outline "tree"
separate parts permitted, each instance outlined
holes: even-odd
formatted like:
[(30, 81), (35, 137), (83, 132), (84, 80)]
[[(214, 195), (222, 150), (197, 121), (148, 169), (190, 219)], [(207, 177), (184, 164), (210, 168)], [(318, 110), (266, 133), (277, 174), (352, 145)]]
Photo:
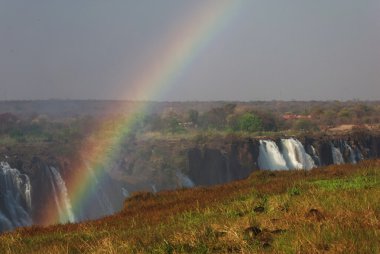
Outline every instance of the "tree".
[(262, 124), (262, 130), (267, 131), (277, 131), (280, 124), (279, 121), (278, 117), (275, 116), (272, 112), (266, 111), (255, 111), (251, 113), (260, 119)]
[(294, 127), (292, 127), (296, 130), (307, 131), (311, 131), (318, 130), (318, 126), (313, 122), (309, 120), (305, 119), (299, 119), (294, 123)]
[(172, 113), (162, 119), (162, 123), (163, 123), (165, 127), (165, 131), (168, 131), (173, 134), (175, 133), (184, 132), (185, 130), (181, 124), (180, 118), (181, 117), (176, 114)]
[(250, 132), (261, 131), (263, 128), (262, 121), (259, 117), (252, 113), (244, 113), (244, 114), (240, 116), (237, 120), (237, 127), (238, 127), (240, 131), (245, 131)]
[(200, 122), (203, 128), (211, 128), (221, 130), (225, 129), (227, 123), (227, 119), (229, 115), (233, 114), (234, 110), (235, 110), (236, 104), (227, 104), (222, 107), (213, 108), (209, 111), (202, 115)]
[(188, 120), (194, 124), (195, 125), (197, 125), (199, 120), (199, 112), (196, 110), (191, 109), (191, 110), (188, 111)]

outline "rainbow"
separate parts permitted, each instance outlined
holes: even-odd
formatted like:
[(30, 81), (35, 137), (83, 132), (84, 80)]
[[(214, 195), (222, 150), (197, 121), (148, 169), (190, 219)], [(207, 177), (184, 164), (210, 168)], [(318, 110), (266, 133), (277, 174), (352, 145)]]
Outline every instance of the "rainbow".
[[(219, 0), (217, 1), (205, 1), (202, 6), (196, 14), (191, 16), (180, 26), (178, 31), (173, 32), (173, 36), (169, 38), (171, 42), (167, 45), (154, 56), (148, 68), (142, 70), (133, 82), (128, 82), (130, 88), (125, 95), (141, 100), (154, 100), (164, 93), (190, 64), (200, 51), (206, 47), (215, 36), (224, 27), (237, 11), (243, 0)], [(148, 103), (141, 103), (133, 109), (129, 115), (114, 120), (112, 126), (105, 123), (100, 124), (93, 133), (92, 137), (99, 137), (99, 139), (88, 141), (82, 146), (79, 152), (83, 157), (87, 163), (71, 170), (72, 173), (66, 179), (66, 184), (71, 193), (70, 197), (73, 208), (80, 207), (90, 193), (92, 183), (92, 178), (89, 172), (89, 167), (99, 180), (106, 174), (105, 165), (109, 165), (117, 155), (121, 145), (136, 122), (138, 114), (147, 110)], [(42, 224), (47, 225), (58, 223), (62, 215), (56, 212), (55, 204), (52, 200), (46, 204), (47, 216), (44, 217)]]

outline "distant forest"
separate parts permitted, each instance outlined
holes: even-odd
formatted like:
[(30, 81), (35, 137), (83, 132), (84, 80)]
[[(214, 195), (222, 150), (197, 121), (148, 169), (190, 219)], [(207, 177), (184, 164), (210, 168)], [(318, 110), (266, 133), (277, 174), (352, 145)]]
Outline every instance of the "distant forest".
[[(155, 132), (169, 134), (210, 131), (225, 132), (241, 132), (250, 133), (291, 131), (321, 131), (338, 126), (347, 125), (353, 125), (358, 128), (372, 126), (380, 126), (380, 101), (349, 101), (345, 102), (335, 101), (268, 101), (246, 102), (146, 102), (120, 101), (102, 101), (90, 100), (86, 101), (58, 100), (46, 100), (44, 101), (0, 101), (0, 138), (4, 140), (11, 139), (19, 142), (32, 141), (67, 141), (85, 137), (99, 122), (108, 123), (112, 126), (113, 121), (133, 116), (135, 123), (133, 133)], [(145, 108), (144, 112), (130, 114), (141, 108)]]

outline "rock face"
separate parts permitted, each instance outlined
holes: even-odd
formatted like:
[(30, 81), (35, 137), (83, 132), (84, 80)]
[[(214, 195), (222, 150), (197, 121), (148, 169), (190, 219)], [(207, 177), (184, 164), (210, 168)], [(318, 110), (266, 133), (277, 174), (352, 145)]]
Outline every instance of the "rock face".
[(258, 168), (257, 162), (258, 152), (258, 142), (251, 139), (234, 142), (222, 149), (208, 148), (192, 148), (188, 150), (188, 170), (190, 179), (194, 181), (196, 185), (211, 185), (223, 183), (247, 177), (253, 170)]
[[(289, 169), (295, 169), (294, 164), (301, 165), (305, 158), (312, 158), (313, 161), (307, 164), (313, 167), (344, 163), (356, 163), (363, 159), (380, 158), (380, 137), (378, 134), (364, 133), (353, 133), (349, 135), (337, 136), (328, 136), (326, 135), (313, 137), (287, 138), (269, 139), (271, 138), (238, 140), (232, 141), (228, 143), (224, 143), (222, 147), (216, 148), (205, 147), (201, 148), (192, 148), (188, 150), (188, 166), (187, 171), (189, 176), (196, 185), (213, 185), (241, 179), (247, 177), (252, 171), (262, 169), (269, 169), (276, 170), (267, 165), (276, 165), (276, 163), (264, 163), (259, 161), (260, 150), (266, 152), (265, 160), (270, 159), (271, 153), (268, 147), (259, 147), (269, 143), (275, 144), (276, 152), (276, 156), (283, 156), (282, 161), (286, 161), (287, 166), (282, 166)], [(285, 147), (289, 140), (293, 141), (304, 147), (297, 150), (289, 145)], [(267, 140), (267, 142), (260, 142), (260, 140)]]
[[(342, 163), (356, 163), (364, 159), (380, 157), (380, 135), (372, 133), (353, 133), (349, 135), (335, 136), (323, 135), (319, 136), (268, 138), (242, 138), (238, 137), (214, 138), (207, 140), (183, 140), (163, 142), (157, 140), (131, 143), (126, 144), (127, 150), (123, 150), (113, 163), (105, 166), (104, 173), (100, 174), (87, 166), (85, 160), (74, 156), (60, 157), (56, 154), (51, 154), (51, 149), (39, 150), (25, 146), (9, 148), (0, 147), (1, 174), (0, 179), (0, 231), (11, 230), (15, 227), (36, 224), (62, 223), (96, 218), (116, 212), (121, 208), (125, 199), (130, 191), (146, 190), (155, 192), (164, 189), (220, 184), (245, 178), (253, 171), (261, 169), (276, 170), (278, 165), (283, 169), (308, 169), (319, 166)], [(86, 199), (77, 200), (78, 182), (86, 187)], [(72, 175), (76, 176), (76, 185), (72, 183)]]
[(71, 202), (75, 197), (75, 186), (71, 186), (67, 184), (72, 164), (63, 161), (58, 158), (45, 158), (38, 156), (22, 159), (20, 155), (14, 154), (10, 156), (3, 156), (0, 160), (0, 232), (8, 231), (21, 226), (28, 226), (33, 224), (44, 225), (55, 223), (66, 223), (98, 218), (107, 215), (109, 215), (121, 209), (124, 199), (121, 182), (111, 178), (107, 173), (101, 177), (89, 174), (91, 184), (86, 189), (86, 199), (77, 204)]

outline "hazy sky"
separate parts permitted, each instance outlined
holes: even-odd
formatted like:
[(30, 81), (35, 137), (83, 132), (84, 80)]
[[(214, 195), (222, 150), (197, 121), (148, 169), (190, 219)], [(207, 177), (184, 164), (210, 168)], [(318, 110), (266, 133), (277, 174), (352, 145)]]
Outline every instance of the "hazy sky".
[[(242, 4), (218, 32), (214, 34), (206, 46), (194, 54), (192, 60), (171, 83), (165, 95), (152, 99), (167, 100), (265, 100), (280, 99), (285, 100), (380, 99), (380, 0), (241, 0)], [(136, 75), (150, 75), (143, 70), (163, 47), (171, 43), (184, 19), (191, 17), (205, 5), (205, 0), (12, 0), (0, 0), (0, 99), (47, 99), (51, 98), (72, 99), (142, 99), (133, 97), (133, 93), (127, 94)], [(223, 0), (213, 0), (216, 5)]]

